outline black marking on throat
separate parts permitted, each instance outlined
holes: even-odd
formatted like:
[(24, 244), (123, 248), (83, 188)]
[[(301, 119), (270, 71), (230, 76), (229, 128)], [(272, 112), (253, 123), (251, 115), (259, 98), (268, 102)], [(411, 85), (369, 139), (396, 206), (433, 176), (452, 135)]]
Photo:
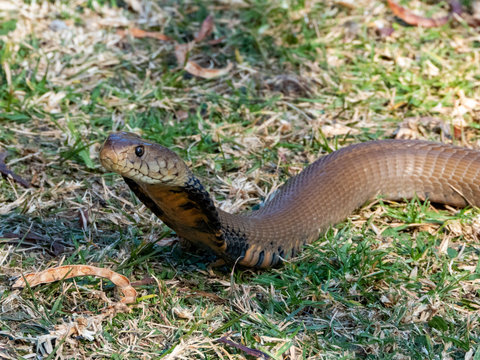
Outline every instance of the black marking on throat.
[(181, 207), (190, 209), (195, 208), (200, 209), (205, 215), (208, 221), (201, 220), (197, 222), (197, 229), (202, 232), (214, 234), (216, 239), (216, 246), (221, 247), (225, 241), (223, 234), (222, 227), (216, 207), (211, 197), (199, 180), (192, 175), (183, 187), (187, 194), (188, 198), (191, 202), (184, 205)]
[[(189, 200), (179, 206), (183, 210), (196, 209), (204, 215), (204, 219), (199, 219), (194, 226), (197, 231), (211, 235), (212, 242), (211, 246), (216, 250), (215, 247), (222, 247), (225, 243), (222, 226), (218, 214), (217, 210), (210, 196), (198, 179), (191, 176), (185, 185), (179, 189), (170, 189), (169, 191), (174, 194), (185, 194)], [(165, 213), (155, 202), (134, 180), (124, 177), (125, 182), (143, 204), (144, 204), (169, 227), (175, 230), (175, 226), (169, 220)]]
[(138, 199), (158, 217), (163, 220), (165, 215), (163, 211), (150, 197), (146, 195), (139, 185), (133, 180), (126, 177), (123, 177), (124, 180), (129, 187), (132, 192), (138, 197)]

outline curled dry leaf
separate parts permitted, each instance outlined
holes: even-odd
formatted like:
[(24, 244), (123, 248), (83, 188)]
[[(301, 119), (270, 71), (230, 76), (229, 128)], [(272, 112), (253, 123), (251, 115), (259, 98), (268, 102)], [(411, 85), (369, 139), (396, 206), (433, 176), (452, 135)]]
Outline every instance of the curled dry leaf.
[(131, 29), (123, 30), (119, 30), (118, 29), (117, 34), (121, 36), (125, 36), (129, 34), (133, 37), (136, 38), (152, 38), (164, 41), (173, 41), (171, 38), (161, 33), (157, 32), (150, 32), (142, 30), (138, 28), (129, 28)]
[(213, 17), (212, 15), (208, 15), (202, 23), (199, 33), (197, 35), (194, 40), (196, 42), (200, 42), (210, 35), (213, 29), (214, 24)]
[(191, 42), (183, 44), (176, 44), (175, 47), (175, 54), (177, 61), (178, 65), (183, 67), (185, 64), (187, 57), (188, 53), (193, 49), (195, 45), (195, 41), (191, 41)]
[(392, 0), (387, 0), (388, 5), (394, 14), (399, 18), (407, 23), (411, 25), (424, 27), (428, 28), (433, 27), (438, 27), (443, 25), (448, 22), (451, 17), (453, 13), (460, 14), (461, 12), (461, 7), (458, 1), (450, 1), (450, 12), (447, 16), (436, 18), (430, 18), (419, 16), (415, 14), (409, 10), (401, 6)]
[(13, 285), (14, 288), (22, 288), (26, 286), (25, 279), (31, 287), (44, 283), (48, 283), (80, 276), (95, 276), (108, 279), (120, 288), (124, 296), (119, 303), (127, 304), (134, 303), (137, 295), (136, 290), (130, 285), (130, 281), (126, 277), (111, 270), (87, 265), (67, 265), (48, 269), (41, 272), (27, 274), (17, 280)]
[(155, 278), (151, 277), (147, 277), (140, 280), (132, 282), (131, 285), (132, 286), (136, 287), (141, 286), (147, 285), (156, 284), (156, 282)]
[(141, 1), (137, 0), (126, 0), (126, 2), (135, 12), (140, 13), (142, 12), (142, 6)]
[(216, 45), (222, 42), (226, 39), (226, 36), (223, 36), (206, 42), (208, 45)]
[(206, 79), (210, 79), (222, 76), (228, 74), (233, 67), (233, 63), (229, 62), (225, 68), (218, 69), (214, 69), (204, 68), (199, 65), (193, 61), (188, 61), (184, 68), (188, 72), (193, 75)]
[(335, 1), (335, 5), (336, 4), (343, 7), (350, 9), (354, 9), (359, 6), (358, 5), (354, 0), (339, 0)]
[(372, 24), (372, 26), (377, 34), (383, 38), (387, 38), (393, 34), (394, 32), (394, 28), (385, 21), (383, 20), (377, 19), (379, 20), (375, 20)]
[(181, 307), (174, 307), (172, 310), (175, 315), (180, 318), (188, 320), (194, 320), (194, 318), (193, 314), (189, 311)]

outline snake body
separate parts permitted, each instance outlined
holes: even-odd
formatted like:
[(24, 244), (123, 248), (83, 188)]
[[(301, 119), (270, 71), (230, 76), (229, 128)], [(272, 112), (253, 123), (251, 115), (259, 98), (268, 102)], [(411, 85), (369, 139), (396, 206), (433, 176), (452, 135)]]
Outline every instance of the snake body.
[(243, 214), (230, 214), (215, 207), (212, 198), (178, 155), (163, 146), (142, 139), (134, 134), (123, 132), (111, 133), (100, 151), (100, 159), (104, 167), (123, 176), (128, 185), (141, 201), (180, 236), (194, 243), (203, 243), (229, 262), (251, 267), (266, 268), (279, 264), (282, 260), (291, 258), (306, 244), (314, 240), (330, 226), (342, 220), (366, 202), (380, 195), (386, 199), (397, 200), (409, 199), (415, 196), (435, 202), (461, 207), (468, 205), (480, 206), (480, 152), (470, 149), (418, 140), (383, 140), (351, 145), (322, 157), (291, 178), (258, 210)]

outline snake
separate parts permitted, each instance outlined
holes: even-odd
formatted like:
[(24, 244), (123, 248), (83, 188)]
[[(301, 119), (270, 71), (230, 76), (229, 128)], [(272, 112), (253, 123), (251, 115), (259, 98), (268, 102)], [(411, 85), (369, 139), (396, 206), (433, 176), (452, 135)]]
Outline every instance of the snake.
[(216, 206), (213, 198), (181, 158), (174, 151), (129, 132), (112, 132), (107, 138), (100, 151), (100, 161), (104, 168), (121, 176), (138, 199), (179, 236), (193, 243), (208, 247), (227, 263), (256, 268), (270, 268), (292, 258), (308, 244), (314, 241), (332, 226), (346, 218), (359, 207), (381, 196), (384, 200), (400, 201), (414, 198), (457, 207), (480, 206), (480, 151), (452, 145), (419, 140), (388, 139), (371, 141), (349, 145), (323, 156), (303, 169), (299, 174), (290, 178), (281, 186), (257, 209), (238, 214), (229, 213)]

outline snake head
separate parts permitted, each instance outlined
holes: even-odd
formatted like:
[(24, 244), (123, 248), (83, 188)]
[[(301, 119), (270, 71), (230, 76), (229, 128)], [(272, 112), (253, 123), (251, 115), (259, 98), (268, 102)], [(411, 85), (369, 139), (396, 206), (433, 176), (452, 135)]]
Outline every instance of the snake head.
[(133, 133), (123, 132), (114, 132), (109, 135), (102, 147), (100, 151), (100, 161), (104, 168), (117, 173), (138, 183), (155, 184), (161, 184), (171, 186), (184, 186), (187, 182), (191, 175), (190, 171), (182, 159), (175, 153), (167, 148), (155, 143), (150, 142)]

